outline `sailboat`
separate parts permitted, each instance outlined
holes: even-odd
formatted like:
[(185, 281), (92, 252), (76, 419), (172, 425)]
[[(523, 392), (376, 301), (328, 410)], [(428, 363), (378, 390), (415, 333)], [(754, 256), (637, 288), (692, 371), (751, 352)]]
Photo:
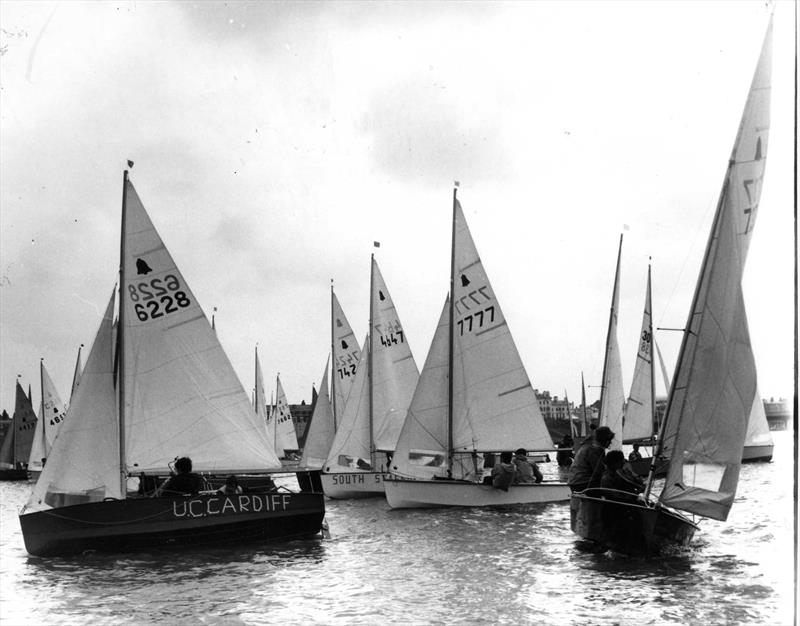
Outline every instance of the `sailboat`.
[(754, 400), (758, 397), (756, 366), (751, 346), (741, 280), (757, 211), (766, 162), (769, 125), (770, 80), (772, 25), (771, 17), (723, 183), (680, 348), (655, 457), (664, 449), (670, 450), (670, 468), (657, 502), (650, 500), (655, 475), (651, 469), (643, 498), (604, 489), (591, 489), (571, 495), (571, 528), (577, 535), (604, 548), (635, 554), (655, 554), (666, 548), (688, 544), (698, 527), (678, 511), (722, 521), (726, 520), (735, 497), (744, 444)]
[(17, 379), (16, 386), (15, 408), (10, 426), (0, 446), (0, 479), (5, 481), (24, 480), (29, 476), (27, 467), (37, 422), (37, 418), (33, 409), (30, 394), (25, 392)]
[(609, 427), (616, 435), (608, 448), (622, 450), (622, 441), (623, 419), (625, 404), (625, 398), (622, 378), (621, 359), (617, 336), (619, 301), (621, 255), (623, 239), (622, 233), (620, 237), (618, 253), (606, 341), (601, 389), (600, 411), (597, 425)]
[(746, 438), (743, 450), (742, 462), (768, 462), (772, 460), (774, 445), (760, 392), (756, 391), (748, 423)]
[(338, 427), (344, 413), (344, 409), (358, 370), (362, 352), (351, 326), (331, 285), (331, 356), (333, 363), (333, 369), (331, 373), (331, 389), (332, 407), (334, 418), (334, 428)]
[(406, 413), (419, 377), (419, 372), (394, 303), (373, 254), (370, 265), (370, 329), (343, 413), (337, 424), (336, 433), (321, 474), (323, 490), (331, 498), (342, 499), (384, 496), (383, 480), (389, 469), (389, 461), (395, 448)]
[(207, 490), (195, 495), (146, 497), (137, 492), (148, 481), (160, 481), (169, 474), (176, 455), (191, 457), (195, 472), (206, 474), (248, 474), (281, 467), (253, 410), (248, 397), (207, 318), (152, 223), (125, 170), (123, 180), (118, 333), (113, 332), (115, 293), (111, 296), (64, 423), (46, 463), (19, 518), (26, 549), (31, 555), (46, 556), (79, 553), (86, 550), (119, 551), (197, 544), (236, 543), (313, 536), (321, 531), (325, 506), (322, 494), (252, 491), (234, 497)]
[(387, 501), (392, 508), (420, 508), (454, 506), (483, 506), (565, 501), (569, 499), (569, 488), (562, 482), (511, 485), (506, 492), (482, 481), (485, 462), (495, 453), (524, 447), (529, 451), (553, 451), (555, 447), (540, 411), (537, 399), (474, 243), (454, 188), (451, 256), (450, 293), (445, 301), (433, 339), (397, 444), (391, 466), (392, 476), (384, 480)]
[(66, 416), (66, 407), (62, 402), (42, 359), (40, 365), (41, 400), (40, 411), (36, 424), (28, 465), (31, 477), (38, 477), (49, 453), (51, 447)]
[[(646, 292), (644, 309), (631, 388), (625, 408), (622, 432), (622, 442), (654, 446), (654, 437), (656, 432), (655, 393), (655, 364), (653, 350), (654, 337), (652, 323), (651, 266), (648, 265)], [(632, 471), (641, 476), (647, 476), (653, 461), (653, 457), (644, 457), (630, 462)], [(660, 458), (656, 465), (656, 476), (665, 476), (668, 466), (668, 459)]]

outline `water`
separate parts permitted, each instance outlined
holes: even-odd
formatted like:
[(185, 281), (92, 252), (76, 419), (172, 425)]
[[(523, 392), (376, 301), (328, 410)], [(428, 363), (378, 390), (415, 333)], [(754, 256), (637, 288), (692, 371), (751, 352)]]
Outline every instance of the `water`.
[(390, 510), (383, 500), (326, 501), (331, 538), (234, 549), (226, 548), (126, 555), (99, 555), (46, 559), (31, 557), (25, 552), (16, 514), (31, 486), (25, 483), (0, 483), (0, 621), (5, 624), (437, 624), (470, 623), (517, 624), (791, 624), (793, 620), (792, 441), (790, 432), (777, 432), (774, 462), (743, 466), (737, 499), (727, 523), (703, 520), (690, 549), (680, 555), (651, 561), (610, 554), (592, 555), (577, 550), (569, 525), (568, 504), (532, 506), (524, 510)]

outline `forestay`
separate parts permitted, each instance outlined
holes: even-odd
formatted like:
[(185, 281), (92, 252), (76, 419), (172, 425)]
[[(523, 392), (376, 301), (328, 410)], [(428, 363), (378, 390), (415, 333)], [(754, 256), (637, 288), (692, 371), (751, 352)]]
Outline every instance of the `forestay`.
[(123, 281), (121, 294), (124, 309), (123, 342), (125, 457), (129, 472), (168, 471), (170, 462), (177, 456), (191, 456), (195, 471), (250, 470), (277, 467), (279, 463), (267, 439), (263, 423), (258, 421), (245, 391), (198, 302), (155, 229), (130, 181), (125, 179), (126, 207), (123, 225)]
[(757, 378), (742, 291), (742, 275), (758, 207), (767, 153), (769, 121), (772, 20), (769, 25), (728, 167), (682, 343), (667, 409), (665, 439), (672, 451), (669, 474), (660, 498), (663, 504), (718, 520), (725, 520), (735, 496), (744, 442), (757, 388)]

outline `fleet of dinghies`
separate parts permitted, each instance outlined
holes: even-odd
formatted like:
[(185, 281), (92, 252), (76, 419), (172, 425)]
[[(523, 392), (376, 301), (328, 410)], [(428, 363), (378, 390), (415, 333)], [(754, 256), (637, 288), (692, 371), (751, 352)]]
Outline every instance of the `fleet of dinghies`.
[[(770, 22), (718, 202), (671, 385), (661, 364), (669, 396), (665, 415), (656, 433), (654, 351), (658, 352), (653, 329), (650, 265), (633, 378), (626, 403), (617, 335), (623, 236), (619, 242), (605, 347), (598, 423), (616, 432), (613, 449), (634, 441), (654, 444), (653, 456), (634, 468), (648, 477), (644, 494), (638, 496), (598, 487), (571, 494), (565, 482), (549, 480), (494, 488), (490, 477), (499, 452), (525, 448), (531, 455), (556, 451), (534, 390), (454, 189), (449, 287), (422, 371), (418, 370), (403, 325), (374, 255), (370, 259), (369, 330), (361, 347), (331, 285), (331, 344), (299, 462), (297, 434), (279, 375), (275, 379), (275, 400), (268, 403), (257, 345), (252, 401), (247, 395), (206, 316), (151, 221), (128, 176), (124, 172), (118, 288), (112, 292), (84, 366), (78, 354), (68, 407), (62, 402), (42, 359), (40, 363), (41, 401), (39, 419), (18, 380), (12, 426), (0, 446), (0, 480), (36, 479), (19, 519), (27, 551), (36, 556), (71, 554), (89, 550), (120, 551), (182, 545), (273, 540), (319, 536), (324, 526), (325, 499), (384, 497), (391, 508), (481, 507), (570, 502), (571, 528), (580, 538), (599, 548), (646, 555), (689, 542), (698, 526), (682, 512), (725, 521), (735, 495), (742, 460), (770, 460), (773, 445), (757, 384), (741, 281), (758, 206), (768, 144), (771, 36)], [(198, 493), (162, 496), (157, 489), (173, 472), (175, 459), (188, 456), (207, 487)], [(301, 490), (277, 489), (268, 475), (284, 472), (293, 464)], [(583, 419), (569, 426), (575, 439), (589, 436), (584, 380), (581, 372)], [(215, 490), (231, 474), (247, 488), (235, 494)], [(667, 473), (661, 494), (654, 500), (655, 477)]]

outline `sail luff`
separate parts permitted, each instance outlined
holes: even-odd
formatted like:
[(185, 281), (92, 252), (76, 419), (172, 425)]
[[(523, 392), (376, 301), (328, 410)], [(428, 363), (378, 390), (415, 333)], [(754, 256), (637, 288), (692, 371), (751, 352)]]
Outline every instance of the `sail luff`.
[(369, 318), (368, 349), (369, 353), (367, 377), (369, 440), (369, 445), (370, 463), (373, 468), (377, 467), (376, 462), (375, 428), (374, 419), (374, 400), (373, 377), (374, 349), (373, 351), (374, 329), (374, 319), (375, 267), (374, 252), (370, 258), (370, 277)]
[(624, 394), (622, 390), (621, 367), (617, 337), (617, 322), (619, 303), (619, 283), (623, 234), (620, 234), (618, 253), (605, 348), (604, 361), (601, 387), (600, 410), (598, 422), (600, 426), (607, 426), (616, 434), (609, 448), (616, 449), (621, 449), (622, 441), (622, 413), (624, 405)]
[(127, 493), (125, 423), (125, 404), (126, 400), (125, 377), (125, 325), (124, 286), (126, 282), (125, 266), (126, 254), (127, 197), (128, 177), (128, 170), (124, 170), (121, 216), (120, 247), (119, 290), (118, 325), (116, 358), (118, 363), (117, 376), (118, 406), (119, 466), (120, 492), (124, 498)]
[(447, 422), (447, 450), (446, 459), (447, 477), (452, 479), (453, 459), (453, 451), (454, 445), (453, 440), (454, 376), (454, 340), (455, 290), (456, 219), (457, 199), (457, 187), (453, 188), (453, 204), (451, 248), (450, 286), (448, 342), (448, 399)]

